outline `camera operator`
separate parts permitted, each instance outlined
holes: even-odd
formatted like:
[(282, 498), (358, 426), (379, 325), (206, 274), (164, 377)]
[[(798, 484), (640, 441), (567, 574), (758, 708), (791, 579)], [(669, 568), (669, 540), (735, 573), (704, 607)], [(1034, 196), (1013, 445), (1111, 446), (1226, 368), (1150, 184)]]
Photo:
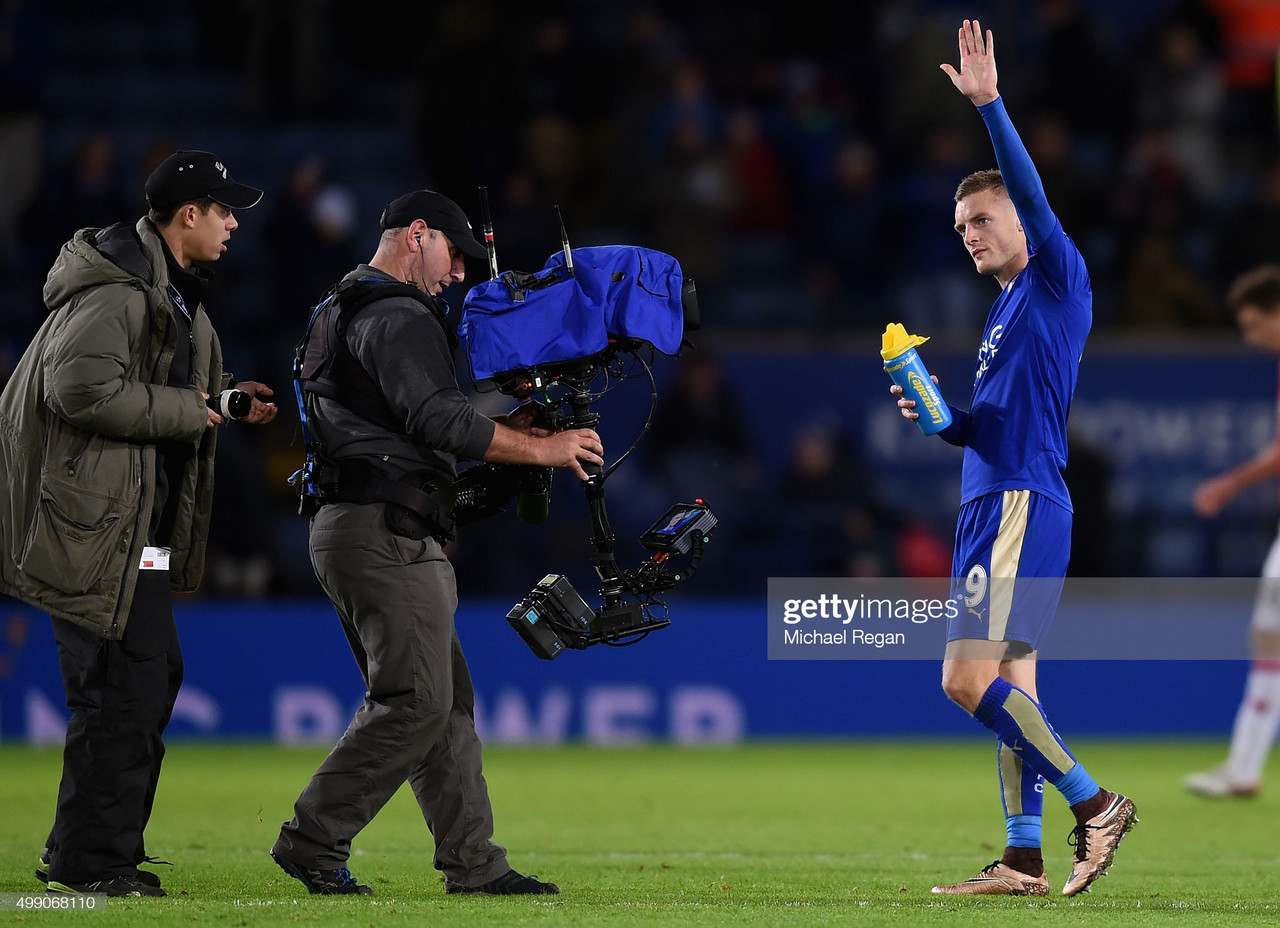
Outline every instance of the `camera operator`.
[(443, 872), (448, 893), (507, 895), (558, 893), (557, 887), (511, 870), (504, 848), (492, 842), (493, 820), (474, 723), (472, 683), (453, 623), (457, 599), (453, 570), (441, 547), (453, 534), (451, 487), (456, 459), (568, 467), (585, 480), (584, 463), (603, 464), (601, 441), (590, 428), (551, 433), (536, 427), (528, 406), (498, 422), (479, 413), (458, 388), (453, 359), (456, 335), (440, 292), (465, 276), (464, 256), (486, 257), (460, 206), (439, 193), (420, 189), (392, 201), (381, 215), (382, 236), (373, 258), (346, 276), (312, 321), (301, 373), (324, 499), (311, 521), (310, 552), (316, 575), (333, 602), (367, 687), (364, 703), (298, 799), (271, 852), (280, 867), (319, 894), (373, 894), (346, 869), (352, 841), (405, 781), (409, 782), (435, 841), (434, 867)]

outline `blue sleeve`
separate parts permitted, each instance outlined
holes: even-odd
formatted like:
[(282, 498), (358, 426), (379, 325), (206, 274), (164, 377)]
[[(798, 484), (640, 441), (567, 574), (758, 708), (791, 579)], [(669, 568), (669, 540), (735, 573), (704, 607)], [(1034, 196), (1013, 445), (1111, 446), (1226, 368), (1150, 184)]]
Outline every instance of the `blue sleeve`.
[(1057, 219), (1049, 205), (1041, 181), (1030, 156), (1017, 133), (1006, 111), (1001, 96), (977, 108), (987, 127), (1006, 188), (1026, 231), (1029, 243), (1034, 249), (1043, 244), (1054, 231)]
[(952, 423), (937, 433), (940, 438), (952, 445), (960, 447), (967, 445), (970, 431), (971, 419), (969, 413), (947, 404), (952, 416)]

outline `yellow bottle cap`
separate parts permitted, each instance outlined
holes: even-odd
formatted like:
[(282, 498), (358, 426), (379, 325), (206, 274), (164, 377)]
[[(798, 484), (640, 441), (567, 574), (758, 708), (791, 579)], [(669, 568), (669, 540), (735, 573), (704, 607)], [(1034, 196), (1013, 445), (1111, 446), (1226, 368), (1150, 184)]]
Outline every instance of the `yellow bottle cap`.
[(907, 351), (928, 341), (928, 337), (908, 334), (904, 326), (899, 323), (889, 323), (882, 336), (882, 358), (886, 361), (894, 359)]

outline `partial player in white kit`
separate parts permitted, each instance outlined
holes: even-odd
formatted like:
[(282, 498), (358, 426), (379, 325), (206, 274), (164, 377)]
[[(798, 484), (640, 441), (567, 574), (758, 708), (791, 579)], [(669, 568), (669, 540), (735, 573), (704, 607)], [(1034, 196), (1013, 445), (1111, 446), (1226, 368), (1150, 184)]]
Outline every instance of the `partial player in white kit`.
[[(1185, 786), (1194, 793), (1213, 798), (1251, 797), (1261, 788), (1264, 768), (1280, 722), (1280, 533), (1265, 560), (1250, 627), (1251, 665), (1242, 700), (1236, 715), (1228, 758), (1215, 769), (1187, 776)], [(1280, 355), (1280, 265), (1264, 265), (1239, 276), (1229, 289), (1227, 299), (1247, 344)], [(1192, 498), (1196, 513), (1207, 518), (1215, 517), (1228, 502), (1248, 487), (1280, 475), (1280, 442), (1274, 441), (1253, 458), (1200, 484)]]

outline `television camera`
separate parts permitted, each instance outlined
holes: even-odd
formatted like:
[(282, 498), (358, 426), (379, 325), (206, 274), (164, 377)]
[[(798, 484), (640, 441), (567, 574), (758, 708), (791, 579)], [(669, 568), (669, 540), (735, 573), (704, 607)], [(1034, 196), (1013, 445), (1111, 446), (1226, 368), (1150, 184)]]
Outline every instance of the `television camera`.
[[(552, 430), (598, 427), (601, 415), (591, 407), (607, 392), (624, 381), (647, 376), (651, 397), (649, 418), (628, 451), (607, 467), (584, 463), (589, 478), (582, 483), (590, 514), (592, 562), (600, 584), (601, 606), (592, 609), (563, 574), (547, 574), (506, 616), (537, 657), (550, 661), (567, 649), (632, 644), (670, 623), (662, 595), (696, 572), (718, 520), (703, 499), (673, 505), (638, 540), (652, 555), (635, 568), (620, 568), (606, 506), (606, 480), (635, 449), (650, 426), (658, 395), (651, 364), (657, 352), (675, 356), (699, 322), (696, 288), (670, 256), (633, 246), (604, 246), (571, 250), (561, 221), (562, 251), (552, 255), (541, 272), (498, 272), (486, 193), (481, 187), (481, 203), (491, 279), (468, 292), (459, 329), (476, 384), (524, 401), (536, 398), (543, 404), (537, 425)], [(485, 464), (464, 470), (455, 485), (455, 518), (462, 525), (502, 508), (515, 495), (518, 513), (525, 522), (540, 522), (547, 514), (551, 469), (516, 465)]]

